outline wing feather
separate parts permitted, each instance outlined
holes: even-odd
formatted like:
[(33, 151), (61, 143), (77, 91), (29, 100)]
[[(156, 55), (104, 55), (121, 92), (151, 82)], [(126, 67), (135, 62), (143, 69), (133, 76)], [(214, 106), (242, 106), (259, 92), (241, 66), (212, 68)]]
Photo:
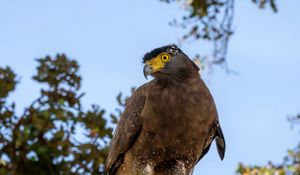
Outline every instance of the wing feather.
[(225, 155), (226, 146), (225, 139), (220, 125), (218, 122), (216, 130), (216, 139), (215, 137), (218, 152), (220, 159), (223, 160)]
[(215, 138), (216, 142), (217, 148), (220, 159), (223, 160), (225, 155), (226, 144), (225, 143), (225, 139), (223, 135), (222, 130), (221, 128), (218, 120), (216, 120), (210, 127), (208, 135), (201, 155), (198, 160), (199, 161), (202, 159), (205, 154), (209, 151), (211, 144)]
[(105, 171), (109, 174), (113, 174), (123, 162), (124, 154), (134, 143), (139, 135), (142, 129), (142, 120), (140, 114), (144, 107), (146, 97), (144, 92), (147, 90), (147, 86), (142, 86), (135, 91), (127, 102), (125, 110), (121, 116), (120, 120), (118, 123), (112, 142), (106, 163)]

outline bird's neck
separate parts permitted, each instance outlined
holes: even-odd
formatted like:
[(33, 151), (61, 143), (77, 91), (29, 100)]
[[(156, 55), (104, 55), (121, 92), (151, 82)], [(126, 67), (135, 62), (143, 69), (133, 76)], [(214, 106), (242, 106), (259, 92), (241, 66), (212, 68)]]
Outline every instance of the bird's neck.
[(200, 76), (197, 71), (196, 73), (194, 70), (194, 72), (190, 72), (185, 74), (181, 74), (165, 75), (160, 75), (160, 76), (155, 78), (155, 82), (160, 86), (158, 87), (164, 88), (176, 86), (180, 86), (186, 89), (186, 88), (190, 88), (196, 85), (200, 82)]

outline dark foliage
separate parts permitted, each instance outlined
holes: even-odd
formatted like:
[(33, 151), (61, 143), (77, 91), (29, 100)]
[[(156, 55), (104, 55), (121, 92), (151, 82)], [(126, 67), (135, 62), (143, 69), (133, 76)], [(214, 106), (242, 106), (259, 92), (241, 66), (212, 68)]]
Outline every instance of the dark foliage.
[(17, 115), (14, 103), (10, 104), (7, 101), (8, 94), (14, 90), (17, 82), (15, 73), (9, 68), (0, 68), (0, 155), (2, 168), (0, 168), (0, 174), (12, 175), (19, 174), (25, 175), (28, 174), (51, 175), (66, 174), (78, 175), (87, 174), (100, 174), (103, 170), (103, 165), (107, 155), (108, 143), (112, 135), (112, 128), (107, 127), (107, 121), (104, 117), (104, 110), (95, 105), (90, 109), (86, 111), (81, 108), (81, 99), (84, 93), (79, 93), (81, 85), (81, 77), (78, 72), (79, 66), (75, 60), (68, 59), (65, 55), (58, 55), (53, 59), (48, 56), (37, 60), (39, 64), (37, 68), (37, 73), (32, 77), (36, 82), (44, 85), (40, 92), (40, 96), (29, 106), (24, 110), (23, 114)]

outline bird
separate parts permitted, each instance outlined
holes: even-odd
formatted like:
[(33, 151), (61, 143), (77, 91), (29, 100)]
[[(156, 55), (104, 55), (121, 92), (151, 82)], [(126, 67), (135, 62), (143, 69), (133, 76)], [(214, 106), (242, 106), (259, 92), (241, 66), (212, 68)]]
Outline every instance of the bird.
[(110, 175), (187, 175), (191, 174), (195, 166), (209, 150), (212, 142), (215, 140), (220, 159), (223, 160), (226, 146), (224, 136), (220, 124), (215, 103), (211, 94), (201, 77), (199, 73), (199, 67), (175, 44), (168, 45), (156, 48), (145, 54), (142, 59), (144, 65), (143, 72), (145, 77), (151, 76), (153, 79), (136, 89), (126, 103), (125, 109), (120, 118), (113, 136), (105, 165), (105, 174)]

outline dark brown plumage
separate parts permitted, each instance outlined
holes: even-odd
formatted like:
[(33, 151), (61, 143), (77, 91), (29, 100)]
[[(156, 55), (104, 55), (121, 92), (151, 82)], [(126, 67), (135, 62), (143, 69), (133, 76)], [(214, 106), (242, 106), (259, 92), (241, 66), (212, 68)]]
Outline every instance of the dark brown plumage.
[(208, 89), (200, 77), (198, 73), (199, 68), (178, 48), (174, 45), (170, 45), (153, 50), (153, 51), (146, 54), (144, 58), (145, 68), (143, 73), (152, 75), (154, 79), (138, 88), (127, 102), (125, 110), (121, 117), (114, 135), (106, 164), (106, 172), (110, 175), (189, 175), (195, 165), (208, 151), (213, 140), (216, 139), (219, 156), (223, 159), (225, 151), (225, 142), (219, 122), (215, 105), (212, 97)]

